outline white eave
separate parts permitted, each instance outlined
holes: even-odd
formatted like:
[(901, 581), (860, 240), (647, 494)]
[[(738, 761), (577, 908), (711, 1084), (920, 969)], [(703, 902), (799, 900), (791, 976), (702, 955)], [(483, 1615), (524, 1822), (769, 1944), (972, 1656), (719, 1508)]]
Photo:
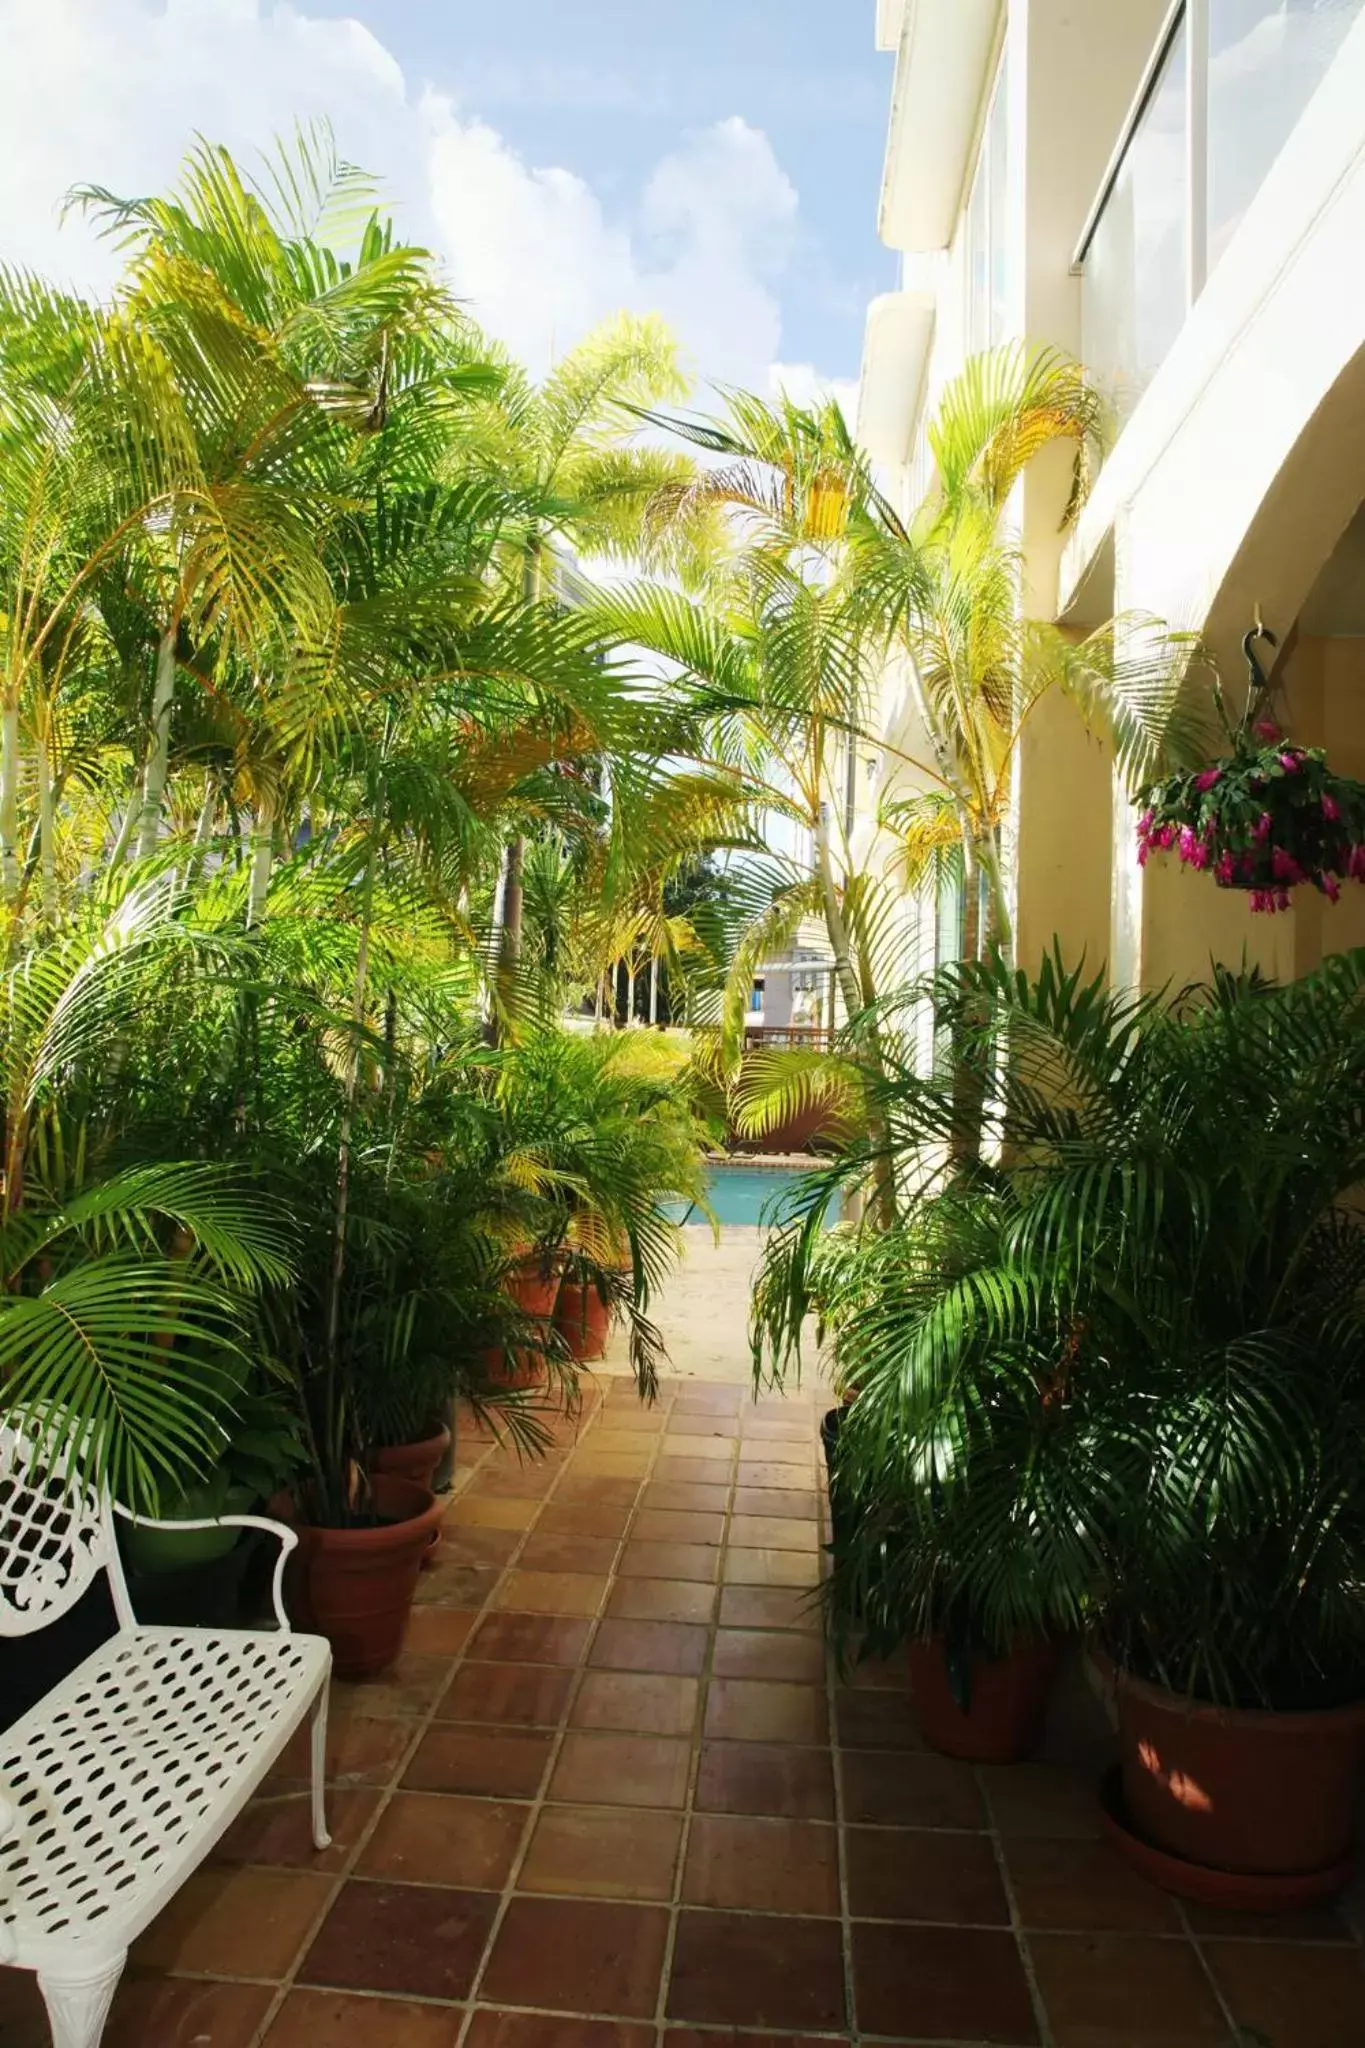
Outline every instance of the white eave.
[(876, 48), (880, 51), (895, 52), (898, 48), (908, 0), (877, 0), (876, 29)]
[(889, 138), (879, 212), (879, 232), (886, 245), (902, 251), (930, 251), (949, 247), (956, 229), (997, 38), (1002, 0), (904, 0), (896, 67)]
[(880, 296), (871, 302), (867, 317), (858, 411), (858, 440), (877, 464), (903, 468), (910, 463), (925, 396), (926, 379), (934, 333), (936, 309), (935, 299), (927, 293), (901, 291)]

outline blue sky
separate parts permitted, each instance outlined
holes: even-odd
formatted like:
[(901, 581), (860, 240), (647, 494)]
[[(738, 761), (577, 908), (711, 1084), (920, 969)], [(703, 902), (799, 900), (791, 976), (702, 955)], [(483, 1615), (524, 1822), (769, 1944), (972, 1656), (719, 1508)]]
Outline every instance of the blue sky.
[(0, 0), (0, 260), (24, 262), (94, 290), (108, 286), (114, 260), (80, 226), (56, 227), (61, 192), (80, 179), (132, 193), (166, 185), (197, 127), (248, 159), (295, 118), (330, 118), (343, 152), (381, 175), (409, 233), (433, 246), (473, 311), (538, 368), (619, 303), (669, 316), (701, 375), (749, 383), (856, 378), (867, 299), (893, 283), (893, 262), (874, 232), (891, 63), (873, 50), (873, 0), (427, 0)]
[(529, 162), (561, 164), (585, 177), (609, 207), (626, 210), (659, 154), (685, 135), (736, 114), (768, 136), (778, 162), (796, 187), (801, 209), (792, 260), (781, 282), (784, 357), (814, 363), (830, 377), (857, 377), (867, 300), (894, 284), (894, 259), (877, 238), (875, 222), (890, 91), (891, 60), (873, 49), (874, 0), (522, 0), (514, 8), (477, 0), (323, 0), (312, 12), (359, 15), (409, 68), (470, 112), (490, 121)]

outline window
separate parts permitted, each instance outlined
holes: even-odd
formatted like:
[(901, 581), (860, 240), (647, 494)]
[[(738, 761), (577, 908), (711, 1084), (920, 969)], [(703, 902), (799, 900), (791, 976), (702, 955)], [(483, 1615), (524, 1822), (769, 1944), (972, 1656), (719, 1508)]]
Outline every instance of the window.
[(1002, 58), (990, 101), (974, 180), (968, 204), (966, 228), (967, 354), (976, 354), (1008, 340), (1012, 326), (1012, 243), (1009, 184), (1009, 86), (1007, 61)]

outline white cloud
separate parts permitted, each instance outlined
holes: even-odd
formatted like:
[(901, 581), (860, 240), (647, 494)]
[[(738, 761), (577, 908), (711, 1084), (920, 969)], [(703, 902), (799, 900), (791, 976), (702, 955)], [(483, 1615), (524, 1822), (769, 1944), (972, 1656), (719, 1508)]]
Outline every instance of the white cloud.
[(659, 162), (633, 203), (611, 216), (592, 187), (569, 170), (527, 164), (497, 132), (445, 97), (415, 88), (382, 42), (356, 20), (315, 18), (293, 5), (262, 0), (0, 0), (0, 257), (97, 291), (108, 287), (118, 258), (81, 220), (56, 228), (61, 197), (78, 180), (130, 194), (165, 188), (196, 131), (225, 142), (245, 159), (299, 119), (329, 116), (343, 154), (383, 177), (406, 232), (432, 245), (475, 315), (539, 370), (599, 318), (623, 307), (668, 317), (703, 377), (762, 386), (780, 355), (781, 321), (777, 286), (794, 244), (799, 202), (765, 135), (736, 117), (688, 136)]

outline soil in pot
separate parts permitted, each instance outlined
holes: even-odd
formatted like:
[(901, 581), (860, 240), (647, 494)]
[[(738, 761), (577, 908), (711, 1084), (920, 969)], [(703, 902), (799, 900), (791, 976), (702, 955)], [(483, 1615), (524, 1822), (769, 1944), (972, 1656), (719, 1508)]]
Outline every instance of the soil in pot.
[(1216, 1870), (1258, 1877), (1289, 1877), (1331, 1872), (1350, 1855), (1357, 1796), (1365, 1763), (1365, 1702), (1317, 1712), (1224, 1709), (1185, 1699), (1125, 1672), (1117, 1673), (1123, 1808), (1134, 1835), (1175, 1857)]
[(278, 1502), (275, 1510), (297, 1530), (300, 1546), (291, 1559), (287, 1582), (290, 1612), (298, 1627), (327, 1637), (332, 1646), (335, 1672), (344, 1679), (361, 1679), (379, 1674), (399, 1655), (423, 1559), (439, 1529), (446, 1505), (409, 1479), (379, 1473), (372, 1481), (374, 1517), (369, 1527), (323, 1528), (302, 1521), (293, 1502)]
[(371, 1472), (408, 1479), (427, 1490), (433, 1490), (436, 1473), (451, 1445), (451, 1433), (445, 1426), (441, 1426), (425, 1438), (402, 1444), (372, 1447), (367, 1456), (367, 1463)]
[(1052, 1641), (1021, 1641), (1006, 1659), (972, 1658), (965, 1688), (965, 1706), (957, 1696), (944, 1637), (909, 1644), (908, 1656), (912, 1702), (923, 1735), (933, 1748), (947, 1755), (984, 1764), (1019, 1762), (1031, 1754), (1041, 1739), (1051, 1691), (1060, 1656), (1060, 1647)]
[(583, 1285), (566, 1279), (560, 1285), (555, 1307), (554, 1324), (571, 1358), (580, 1363), (601, 1359), (605, 1353), (610, 1324), (610, 1310), (594, 1284)]

